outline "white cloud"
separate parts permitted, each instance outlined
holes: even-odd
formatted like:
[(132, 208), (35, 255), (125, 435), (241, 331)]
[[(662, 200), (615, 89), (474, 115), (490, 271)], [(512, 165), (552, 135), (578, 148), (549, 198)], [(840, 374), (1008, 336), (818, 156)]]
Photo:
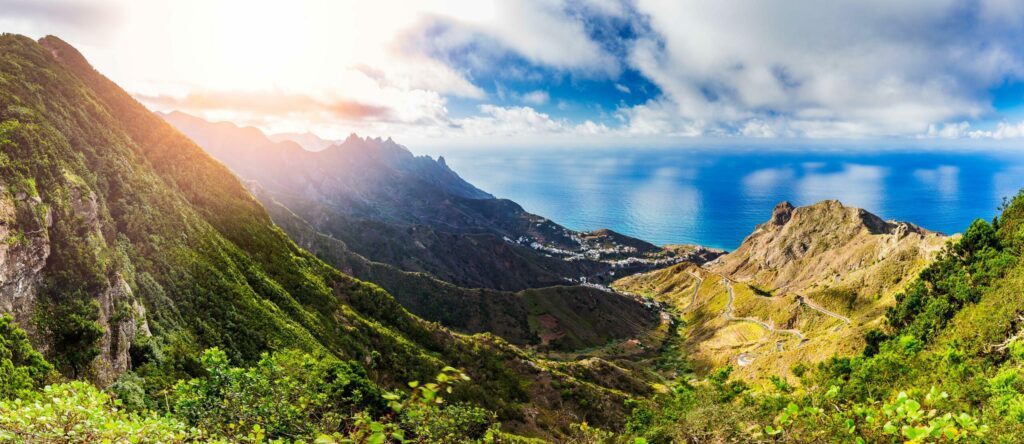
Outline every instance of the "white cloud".
[(548, 103), (550, 99), (549, 95), (546, 91), (536, 90), (537, 91), (532, 91), (522, 95), (520, 100), (524, 103), (536, 106), (544, 105)]
[(773, 126), (764, 121), (758, 119), (754, 119), (745, 123), (740, 131), (743, 136), (757, 138), (773, 138), (778, 136), (778, 134)]
[[(788, 0), (741, 1), (574, 0), (381, 0), (374, 2), (297, 0), (293, 3), (183, 0), (171, 3), (118, 0), (3, 0), (0, 28), (39, 37), (47, 33), (68, 36), (101, 71), (139, 97), (247, 94), (312, 98), (304, 109), (265, 111), (223, 103), (202, 116), (258, 125), (272, 132), (314, 130), (330, 138), (353, 131), (380, 136), (441, 138), (474, 134), (601, 135), (593, 140), (677, 139), (707, 136), (843, 138), (895, 137), (1005, 139), (1024, 138), (1024, 123), (1001, 122), (990, 101), (993, 87), (1024, 79), (1024, 2), (1017, 0), (842, 0), (796, 4)], [(632, 102), (650, 89), (618, 76), (628, 67), (658, 87), (659, 95), (637, 105), (610, 104), (581, 92), (576, 96), (495, 87), (494, 99), (524, 105), (517, 107), (480, 106), (478, 116), (451, 118), (449, 100), (469, 99), (473, 105), (489, 99), (480, 70), (499, 71), (508, 85), (597, 79), (625, 95), (612, 99)], [(386, 113), (341, 113), (323, 110), (324, 104), (357, 103)], [(593, 113), (571, 121), (560, 117), (570, 111)], [(553, 116), (534, 109), (552, 103)], [(506, 63), (510, 57), (533, 65)], [(615, 33), (624, 22), (630, 32)]]
[(969, 133), (970, 137), (975, 138), (989, 138), (998, 140), (1009, 139), (1016, 139), (1024, 137), (1024, 120), (1015, 124), (1003, 122), (998, 123), (995, 129), (990, 131), (973, 131)]
[(449, 137), (516, 136), (523, 137), (540, 134), (564, 136), (568, 135), (591, 136), (615, 133), (612, 129), (604, 124), (588, 120), (579, 124), (575, 124), (565, 119), (556, 119), (546, 113), (540, 112), (530, 106), (518, 106), (504, 107), (488, 104), (479, 106), (480, 115), (452, 120), (453, 129), (447, 133), (440, 135)]
[[(932, 124), (981, 118), (992, 112), (988, 89), (1008, 78), (1024, 78), (1024, 62), (1012, 37), (1021, 35), (1015, 25), (1024, 14), (1017, 2), (982, 0), (976, 4), (980, 12), (973, 16), (969, 10), (974, 5), (955, 0), (851, 1), (795, 4), (785, 0), (746, 1), (726, 0), (713, 2), (637, 0), (637, 11), (649, 19), (651, 33), (633, 43), (628, 62), (665, 92), (657, 111), (667, 115), (659, 119), (704, 123), (702, 135), (719, 133), (764, 136), (845, 137), (904, 136), (926, 133)], [(654, 107), (643, 105), (648, 113)]]
[(999, 140), (1024, 138), (1024, 120), (1015, 124), (1003, 121), (996, 124), (995, 128), (988, 130), (973, 130), (969, 122), (963, 122), (949, 123), (938, 125), (933, 124), (929, 126), (927, 131), (918, 138), (932, 138), (955, 139), (967, 138), (978, 139), (988, 139)]
[[(620, 68), (617, 60), (588, 35), (581, 18), (567, 14), (567, 0), (533, 0), (515, 1), (493, 0), (470, 0), (458, 2), (436, 0), (416, 3), (422, 13), (420, 23), (405, 34), (418, 47), (449, 51), (472, 46), (477, 53), (470, 56), (482, 57), (471, 61), (480, 69), (495, 68), (489, 64), (503, 52), (510, 51), (540, 65), (586, 73), (606, 75), (618, 73)], [(616, 12), (609, 1), (596, 9), (607, 12)]]
[(565, 122), (552, 119), (548, 114), (539, 112), (529, 106), (517, 107), (502, 107), (488, 104), (479, 106), (479, 110), (482, 115), (456, 120), (457, 125), (470, 135), (484, 136), (493, 135), (514, 135), (528, 133), (563, 132), (567, 127)]

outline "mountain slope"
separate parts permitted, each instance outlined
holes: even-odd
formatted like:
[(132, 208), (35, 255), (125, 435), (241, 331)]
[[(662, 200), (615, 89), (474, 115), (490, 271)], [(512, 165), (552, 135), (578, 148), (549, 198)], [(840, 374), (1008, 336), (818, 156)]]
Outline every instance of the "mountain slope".
[[(466, 333), (491, 332), (515, 344), (562, 351), (586, 349), (641, 336), (660, 325), (657, 313), (639, 302), (590, 287), (567, 287), (563, 276), (578, 273), (571, 262), (539, 255), (534, 249), (500, 240), (493, 232), (486, 212), (470, 213), (461, 220), (451, 220), (452, 226), (462, 227), (459, 232), (436, 230), (425, 224), (409, 225), (400, 221), (419, 219), (398, 203), (416, 199), (424, 207), (439, 200), (465, 199), (482, 209), (501, 202), (462, 180), (442, 162), (415, 156), (393, 142), (350, 137), (344, 143), (319, 153), (309, 153), (290, 142), (272, 142), (255, 129), (238, 127), (229, 123), (212, 124), (178, 112), (161, 116), (192, 135), (214, 155), (218, 156), (243, 177), (260, 177), (249, 186), (271, 212), (275, 222), (308, 249), (345, 272), (381, 285), (415, 314)], [(488, 288), (519, 288), (524, 281), (553, 286), (514, 293)], [(295, 213), (304, 214), (328, 228), (329, 236), (319, 235), (317, 228)], [(487, 284), (475, 290), (447, 283)], [(310, 197), (295, 197), (299, 190), (310, 190)], [(503, 268), (497, 271), (477, 264), (497, 264)], [(427, 196), (409, 198), (405, 193)], [(613, 233), (599, 233), (610, 239)], [(360, 252), (369, 252), (369, 260)]]
[(429, 378), (446, 364), (467, 368), (478, 385), (458, 390), (454, 396), (498, 411), (510, 428), (557, 434), (573, 419), (612, 424), (621, 421), (624, 393), (613, 387), (645, 391), (645, 385), (628, 375), (604, 378), (609, 389), (573, 377), (594, 363), (551, 363), (534, 359), (493, 336), (461, 336), (412, 316), (379, 287), (347, 277), (294, 244), (270, 219), (259, 203), (228, 169), (92, 68), (76, 50), (53, 36), (38, 42), (17, 35), (0, 35), (0, 256), (0, 308), (15, 315), (17, 323), (28, 331), (32, 343), (68, 375), (89, 377), (104, 384), (131, 368), (143, 376), (195, 372), (198, 351), (218, 346), (237, 362), (251, 363), (264, 351), (291, 348), (336, 355), (368, 366), (375, 379), (392, 386)]
[(494, 198), (460, 179), (440, 158), (418, 157), (393, 141), (353, 137), (319, 152), (307, 152), (291, 142), (274, 143), (253, 128), (240, 128), (228, 123), (210, 123), (179, 112), (161, 115), (234, 170), (242, 178), (256, 182), (276, 200), (323, 233), (342, 240), (353, 251), (373, 261), (388, 263), (407, 271), (424, 272), (462, 287), (479, 287), (513, 291), (555, 285), (586, 278), (589, 282), (608, 283), (613, 272), (620, 275), (690, 258), (607, 230), (584, 233), (574, 232), (524, 210), (512, 201)]
[(862, 209), (846, 207), (836, 201), (825, 201), (796, 209), (786, 201), (775, 207), (770, 220), (758, 226), (737, 250), (702, 266), (685, 264), (625, 278), (614, 283), (616, 288), (670, 302), (686, 322), (684, 347), (695, 367), (701, 371), (732, 363), (739, 365), (739, 374), (751, 379), (784, 374), (795, 362), (819, 362), (835, 355), (852, 355), (863, 349), (865, 332), (880, 326), (886, 309), (895, 303), (894, 295), (912, 281), (923, 268), (935, 258), (950, 238), (903, 222), (887, 222)]
[(633, 300), (596, 288), (584, 286), (557, 286), (511, 292), (481, 288), (471, 289), (456, 286), (427, 274), (404, 271), (388, 264), (371, 261), (351, 251), (343, 241), (317, 232), (314, 228), (257, 187), (255, 194), (264, 204), (274, 221), (304, 248), (347, 273), (381, 285), (406, 308), (418, 316), (438, 322), (447, 327), (470, 333), (490, 332), (517, 345), (538, 347), (543, 350), (569, 351), (602, 346), (612, 341), (629, 339), (644, 335), (659, 326), (657, 311)]

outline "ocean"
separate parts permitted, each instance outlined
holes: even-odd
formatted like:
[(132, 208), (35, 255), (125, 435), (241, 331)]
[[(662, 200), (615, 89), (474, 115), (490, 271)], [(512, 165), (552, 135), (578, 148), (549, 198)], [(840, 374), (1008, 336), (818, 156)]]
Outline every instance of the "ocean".
[(963, 231), (975, 218), (992, 219), (1004, 197), (1013, 196), (1024, 184), (1024, 153), (1000, 152), (896, 151), (813, 150), (809, 151), (714, 149), (594, 149), (575, 150), (497, 149), (434, 151), (425, 154), (444, 155), (449, 166), (471, 183), (496, 196), (513, 200), (528, 210), (575, 230), (607, 228), (660, 245), (687, 243), (734, 250), (757, 224), (767, 221), (776, 203), (787, 200), (798, 206), (835, 198), (847, 205), (864, 208), (884, 218), (906, 221), (949, 234)]

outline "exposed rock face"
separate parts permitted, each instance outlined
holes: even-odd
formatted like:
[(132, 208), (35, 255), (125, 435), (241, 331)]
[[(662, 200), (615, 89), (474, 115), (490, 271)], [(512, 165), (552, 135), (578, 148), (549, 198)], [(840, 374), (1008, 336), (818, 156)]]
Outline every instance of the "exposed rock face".
[[(38, 343), (38, 336), (30, 322), (37, 289), (43, 277), (42, 271), (50, 254), (50, 243), (46, 227), (52, 223), (52, 216), (49, 209), (32, 200), (23, 192), (16, 193), (12, 196), (0, 187), (0, 313), (11, 314), (19, 325)], [(40, 222), (28, 217), (22, 217), (35, 224), (22, 226), (18, 222), (18, 213), (33, 215), (37, 207), (43, 214), (43, 218)]]
[[(105, 329), (99, 344), (100, 353), (93, 362), (92, 369), (97, 383), (106, 384), (112, 382), (118, 375), (130, 369), (129, 349), (137, 334), (150, 335), (145, 319), (145, 308), (135, 299), (129, 283), (115, 270), (115, 276), (108, 278), (107, 287), (96, 295), (100, 307), (98, 323)], [(71, 209), (75, 217), (82, 219), (89, 228), (90, 235), (99, 241), (98, 245), (105, 244), (100, 223), (100, 208), (96, 193), (84, 187), (72, 187), (71, 192)]]
[(771, 219), (771, 223), (777, 226), (781, 226), (787, 223), (791, 218), (794, 207), (789, 201), (783, 201), (774, 208)]
[[(795, 208), (787, 201), (776, 206), (769, 221), (759, 225), (737, 250), (709, 264), (711, 270), (745, 282), (751, 282), (784, 292), (806, 291), (814, 287), (836, 284), (855, 273), (862, 275), (866, 269), (898, 262), (911, 262), (931, 259), (948, 239), (945, 235), (927, 230), (907, 222), (886, 221), (865, 210), (846, 206), (835, 200), (827, 200), (805, 207)], [(879, 282), (868, 279), (861, 286), (866, 291), (885, 292), (902, 280)]]
[[(54, 216), (51, 207), (39, 196), (21, 192), (9, 193), (0, 188), (0, 314), (10, 314), (29, 335), (34, 347), (46, 355), (49, 349), (48, 343), (33, 320), (40, 286), (48, 271), (47, 264), (51, 249), (49, 230), (54, 224)], [(105, 329), (99, 344), (100, 354), (93, 363), (92, 369), (96, 382), (103, 384), (111, 382), (120, 374), (130, 369), (129, 348), (136, 335), (150, 335), (145, 319), (145, 308), (135, 299), (129, 283), (117, 273), (104, 289), (95, 295), (100, 307), (98, 323)], [(94, 254), (100, 255), (107, 246), (101, 231), (99, 202), (96, 194), (85, 187), (71, 187), (70, 192), (70, 216), (81, 219), (88, 228), (88, 234), (97, 240)]]
[(130, 369), (131, 364), (129, 353), (129, 348), (138, 335), (148, 336), (151, 334), (148, 325), (145, 320), (145, 307), (136, 300), (129, 285), (122, 277), (118, 276), (111, 286), (99, 295), (100, 311), (100, 317), (99, 321), (105, 330), (104, 336), (100, 341), (100, 348), (101, 352), (94, 363), (93, 367), (99, 382), (109, 383), (118, 375)]

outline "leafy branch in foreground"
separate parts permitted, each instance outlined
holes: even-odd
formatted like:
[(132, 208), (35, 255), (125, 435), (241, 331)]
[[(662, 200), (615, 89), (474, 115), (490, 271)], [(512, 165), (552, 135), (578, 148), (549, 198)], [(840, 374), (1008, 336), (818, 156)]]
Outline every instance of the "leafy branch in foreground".
[[(783, 442), (817, 442), (842, 437), (846, 440), (859, 443), (872, 442), (898, 442), (917, 443), (940, 442), (976, 442), (982, 440), (989, 429), (968, 413), (949, 411), (947, 405), (948, 394), (933, 388), (920, 401), (902, 391), (887, 403), (872, 402), (845, 404), (832, 403), (827, 409), (811, 405), (801, 406), (791, 401), (776, 417), (771, 425), (764, 426), (765, 434)], [(834, 387), (826, 393), (826, 398), (835, 401), (839, 387)]]
[(345, 443), (379, 443), (392, 442), (396, 443), (419, 442), (454, 443), (473, 441), (493, 442), (498, 432), (498, 424), (493, 413), (480, 408), (461, 404), (443, 406), (445, 395), (453, 393), (453, 384), (470, 381), (469, 376), (454, 367), (444, 367), (433, 382), (421, 384), (418, 380), (408, 384), (412, 391), (404, 400), (402, 394), (386, 392), (383, 396), (388, 402), (391, 413), (379, 419), (374, 419), (364, 411), (356, 415), (354, 428), (347, 435), (337, 434), (323, 434), (316, 441), (322, 444)]

